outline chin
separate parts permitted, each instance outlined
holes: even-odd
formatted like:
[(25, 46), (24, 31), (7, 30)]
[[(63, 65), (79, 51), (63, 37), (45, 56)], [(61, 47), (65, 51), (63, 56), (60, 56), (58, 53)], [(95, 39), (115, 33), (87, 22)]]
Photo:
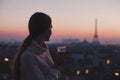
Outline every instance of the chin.
[(48, 41), (50, 40), (46, 40), (44, 41)]
[(51, 39), (45, 39), (45, 41), (49, 41)]
[(45, 39), (44, 37), (44, 41), (49, 41), (50, 39), (50, 37), (46, 37)]

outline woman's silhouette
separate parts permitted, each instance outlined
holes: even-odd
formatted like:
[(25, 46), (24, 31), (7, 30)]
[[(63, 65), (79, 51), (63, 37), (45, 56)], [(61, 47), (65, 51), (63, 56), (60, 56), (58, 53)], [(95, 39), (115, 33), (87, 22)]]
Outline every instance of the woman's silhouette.
[(54, 67), (54, 63), (52, 59), (50, 54), (49, 53), (48, 47), (46, 45), (44, 41), (49, 41), (49, 39), (51, 35), (52, 31), (51, 32), (52, 26), (51, 18), (47, 15), (43, 13), (39, 12), (36, 12), (36, 13), (32, 15), (29, 21), (28, 27), (29, 31), (29, 35), (24, 41), (17, 55), (16, 55), (14, 60), (12, 72), (13, 72), (13, 79), (16, 80), (58, 80), (59, 71), (58, 69)]

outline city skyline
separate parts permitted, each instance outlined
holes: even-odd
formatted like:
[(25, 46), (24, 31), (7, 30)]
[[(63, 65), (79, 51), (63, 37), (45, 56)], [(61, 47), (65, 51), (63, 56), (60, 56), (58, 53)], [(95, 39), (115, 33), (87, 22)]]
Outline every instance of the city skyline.
[(81, 40), (86, 39), (90, 41), (94, 40), (93, 39), (94, 33), (94, 21), (96, 17), (98, 20), (98, 30), (99, 40), (102, 41), (120, 42), (120, 21), (120, 12), (119, 8), (120, 8), (119, 2), (120, 2), (119, 0), (89, 0), (91, 1), (85, 0), (77, 0), (71, 1), (73, 0), (69, 0), (63, 1), (65, 0), (57, 1), (43, 1), (35, 0), (37, 1), (28, 0), (24, 1), (24, 0), (19, 1), (15, 0), (1, 0), (0, 3), (0, 18), (1, 16), (0, 23), (0, 40), (23, 40), (28, 34), (28, 25), (28, 21), (30, 17), (33, 13), (38, 11), (43, 12), (51, 16), (52, 20), (53, 28), (53, 33), (51, 39), (52, 41), (56, 41), (67, 38), (76, 38)]

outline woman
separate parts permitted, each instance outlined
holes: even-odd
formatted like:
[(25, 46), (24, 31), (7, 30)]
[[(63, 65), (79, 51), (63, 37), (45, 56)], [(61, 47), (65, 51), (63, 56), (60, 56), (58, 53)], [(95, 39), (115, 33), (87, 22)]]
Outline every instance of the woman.
[(36, 12), (36, 13), (32, 15), (29, 21), (29, 35), (24, 41), (20, 49), (20, 50), (16, 56), (14, 61), (13, 68), (13, 79), (16, 80), (58, 80), (59, 71), (56, 67), (55, 69), (54, 63), (52, 59), (50, 54), (49, 53), (48, 47), (46, 45), (44, 41), (49, 41), (52, 31), (51, 32), (52, 27), (51, 18), (47, 15), (43, 13), (39, 12)]

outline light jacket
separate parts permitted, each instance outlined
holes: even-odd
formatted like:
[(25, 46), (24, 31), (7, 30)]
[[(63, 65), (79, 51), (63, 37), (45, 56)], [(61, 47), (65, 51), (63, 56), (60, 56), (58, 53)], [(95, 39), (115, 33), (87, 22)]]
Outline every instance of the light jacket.
[(59, 76), (59, 70), (56, 70), (58, 69), (51, 67), (55, 64), (54, 63), (49, 52), (48, 48), (44, 48), (39, 45), (34, 41), (32, 41), (32, 44), (25, 50), (21, 56), (20, 63), (21, 67), (20, 65), (21, 79), (22, 80), (58, 80)]

